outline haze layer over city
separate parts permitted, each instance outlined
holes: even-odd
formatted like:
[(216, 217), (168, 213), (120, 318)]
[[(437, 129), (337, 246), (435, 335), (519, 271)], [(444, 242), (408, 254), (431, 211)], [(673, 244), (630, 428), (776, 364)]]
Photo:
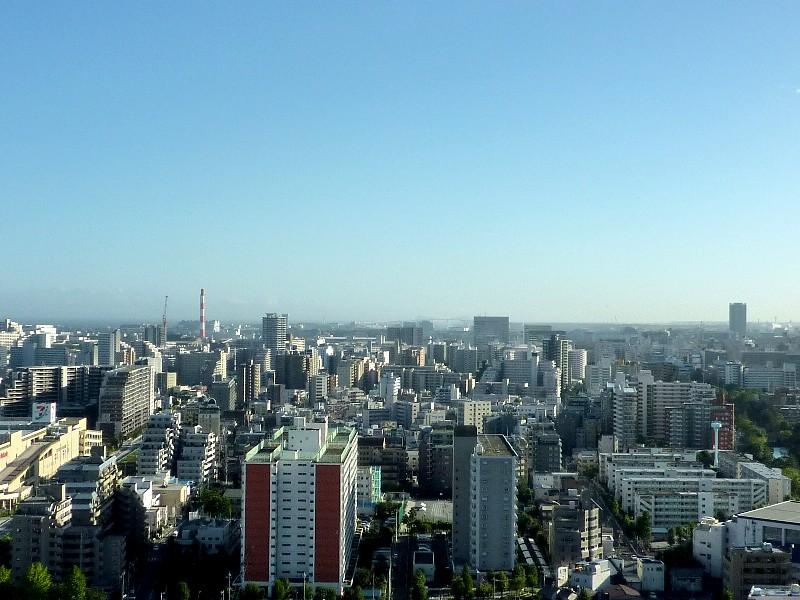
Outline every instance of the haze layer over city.
[(0, 244), (0, 600), (754, 600), (800, 599), (800, 306), (795, 252), (800, 224), (800, 2), (301, 2), (37, 3), (11, 1), (0, 4)]

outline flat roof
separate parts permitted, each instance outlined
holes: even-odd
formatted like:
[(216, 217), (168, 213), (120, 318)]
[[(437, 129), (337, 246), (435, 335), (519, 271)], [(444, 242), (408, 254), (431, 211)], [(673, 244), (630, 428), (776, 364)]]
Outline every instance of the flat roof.
[(515, 453), (506, 439), (504, 435), (482, 434), (478, 436), (478, 442), (483, 448), (483, 455), (509, 456), (515, 456)]
[(737, 515), (738, 517), (796, 525), (800, 525), (800, 501), (789, 500), (764, 507), (741, 513)]

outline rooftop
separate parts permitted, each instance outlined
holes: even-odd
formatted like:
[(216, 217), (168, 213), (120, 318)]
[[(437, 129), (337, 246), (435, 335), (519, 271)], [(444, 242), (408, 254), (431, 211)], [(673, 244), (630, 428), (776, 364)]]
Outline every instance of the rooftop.
[(786, 524), (800, 525), (800, 501), (794, 501), (790, 500), (745, 512), (739, 514), (738, 517), (766, 521), (778, 522)]
[(496, 435), (482, 434), (478, 436), (478, 443), (483, 447), (482, 455), (502, 456), (517, 456), (507, 439), (502, 435)]

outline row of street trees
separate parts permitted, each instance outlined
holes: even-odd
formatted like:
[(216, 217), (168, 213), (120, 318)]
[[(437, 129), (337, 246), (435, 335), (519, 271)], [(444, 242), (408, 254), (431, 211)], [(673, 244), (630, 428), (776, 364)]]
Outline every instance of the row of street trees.
[(16, 584), (12, 581), (11, 570), (5, 566), (0, 566), (0, 597), (4, 600), (107, 600), (107, 596), (104, 591), (88, 586), (86, 577), (78, 567), (73, 567), (64, 581), (59, 583), (54, 582), (47, 568), (42, 563), (36, 562), (30, 566), (22, 580)]

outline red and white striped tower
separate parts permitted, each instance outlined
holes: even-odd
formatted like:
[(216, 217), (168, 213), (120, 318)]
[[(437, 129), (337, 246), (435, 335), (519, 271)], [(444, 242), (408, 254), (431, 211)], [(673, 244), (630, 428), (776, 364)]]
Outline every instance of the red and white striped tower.
[(205, 328), (206, 324), (205, 313), (205, 293), (204, 288), (201, 288), (200, 293), (200, 338), (204, 340), (206, 336)]

